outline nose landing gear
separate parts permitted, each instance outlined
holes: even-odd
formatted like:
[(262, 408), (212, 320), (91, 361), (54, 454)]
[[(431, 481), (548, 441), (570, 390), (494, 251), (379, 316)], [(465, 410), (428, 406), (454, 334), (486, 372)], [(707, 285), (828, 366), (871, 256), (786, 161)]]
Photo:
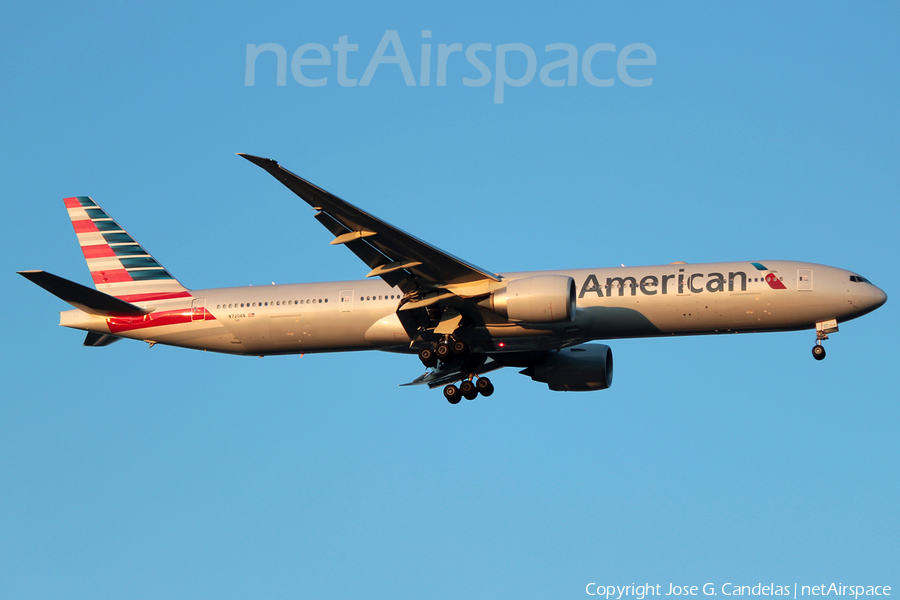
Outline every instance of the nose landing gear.
[(826, 355), (825, 347), (821, 345), (823, 341), (828, 339), (828, 334), (833, 333), (838, 331), (838, 325), (836, 320), (830, 320), (816, 323), (816, 344), (812, 349), (812, 353), (815, 360), (820, 361), (824, 359)]
[(812, 352), (813, 356), (816, 360), (822, 360), (826, 357), (826, 353), (825, 349), (817, 339), (817, 344), (812, 348)]

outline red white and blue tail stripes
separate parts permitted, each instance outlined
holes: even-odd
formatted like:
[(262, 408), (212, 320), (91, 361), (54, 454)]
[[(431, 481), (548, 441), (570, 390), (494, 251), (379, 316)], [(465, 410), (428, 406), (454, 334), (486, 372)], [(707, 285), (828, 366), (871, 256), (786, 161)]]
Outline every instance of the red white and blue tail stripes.
[(190, 293), (147, 252), (120, 226), (88, 196), (65, 198), (65, 204), (96, 289), (132, 303), (191, 297)]

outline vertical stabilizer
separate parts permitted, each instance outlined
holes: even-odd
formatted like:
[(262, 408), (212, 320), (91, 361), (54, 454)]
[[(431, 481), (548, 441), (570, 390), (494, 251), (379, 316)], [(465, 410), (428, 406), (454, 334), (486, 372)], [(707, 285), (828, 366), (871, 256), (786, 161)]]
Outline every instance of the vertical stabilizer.
[(96, 289), (128, 302), (145, 302), (192, 296), (188, 290), (173, 277), (121, 227), (88, 196), (65, 198), (65, 204)]

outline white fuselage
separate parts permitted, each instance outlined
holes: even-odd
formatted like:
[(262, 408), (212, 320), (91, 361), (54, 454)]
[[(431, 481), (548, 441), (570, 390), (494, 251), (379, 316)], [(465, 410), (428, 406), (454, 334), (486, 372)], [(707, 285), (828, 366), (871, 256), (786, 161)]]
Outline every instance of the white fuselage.
[[(485, 324), (468, 332), (470, 346), (493, 352), (548, 349), (598, 339), (807, 329), (831, 319), (841, 322), (864, 315), (884, 303), (885, 292), (846, 270), (822, 265), (788, 261), (765, 261), (608, 268), (543, 272), (573, 277), (578, 292), (574, 320), (550, 325), (514, 323), (481, 307)], [(262, 355), (378, 349), (409, 352), (411, 341), (396, 314), (402, 294), (379, 279), (356, 281), (222, 288), (191, 291), (193, 297), (138, 304), (155, 310), (148, 315), (136, 317), (97, 317), (78, 310), (62, 312), (61, 326), (182, 347), (237, 354)], [(532, 272), (504, 274), (498, 288), (515, 279), (541, 274)]]

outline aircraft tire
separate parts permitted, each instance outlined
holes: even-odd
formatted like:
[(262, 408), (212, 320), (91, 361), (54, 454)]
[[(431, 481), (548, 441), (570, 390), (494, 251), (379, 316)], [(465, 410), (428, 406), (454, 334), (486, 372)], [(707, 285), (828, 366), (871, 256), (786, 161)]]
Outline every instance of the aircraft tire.
[(477, 390), (482, 396), (487, 397), (493, 394), (494, 390), (494, 386), (487, 377), (483, 377), (478, 379), (475, 385)]
[(424, 348), (419, 351), (418, 355), (420, 359), (424, 366), (429, 367), (435, 366), (437, 362), (437, 358), (435, 352), (432, 348)]
[(460, 390), (454, 384), (448, 384), (443, 390), (444, 395), (448, 402), (452, 404), (458, 404), (461, 400)]
[(461, 383), (459, 388), (462, 396), (469, 400), (474, 400), (478, 395), (478, 391), (472, 381), (466, 380)]
[(451, 348), (454, 354), (458, 355), (462, 355), (468, 352), (468, 345), (464, 341), (456, 340), (451, 344)]
[(445, 343), (441, 343), (436, 346), (435, 353), (438, 358), (442, 360), (446, 360), (452, 352), (450, 345)]
[(826, 355), (826, 352), (824, 347), (820, 345), (813, 346), (812, 353), (814, 358), (820, 361), (824, 359)]

